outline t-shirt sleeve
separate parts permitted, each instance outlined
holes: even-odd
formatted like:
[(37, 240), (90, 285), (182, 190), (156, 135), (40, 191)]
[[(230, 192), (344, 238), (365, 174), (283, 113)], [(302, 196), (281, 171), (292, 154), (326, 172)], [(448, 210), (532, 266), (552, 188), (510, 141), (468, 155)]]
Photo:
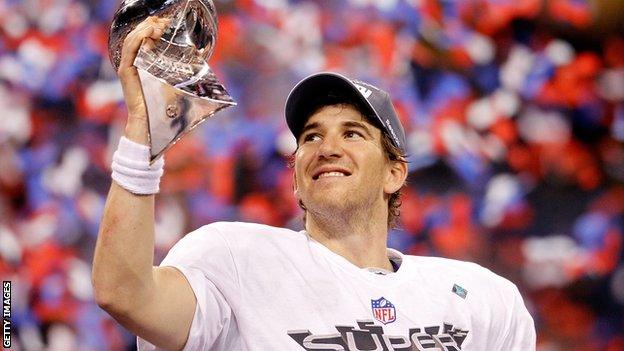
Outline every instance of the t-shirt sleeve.
[[(160, 265), (173, 267), (179, 270), (185, 277), (189, 283), (197, 300), (195, 311), (189, 334), (184, 350), (219, 350), (218, 345), (227, 338), (227, 333), (231, 331), (233, 316), (228, 298), (233, 298), (236, 291), (237, 280), (236, 271), (230, 250), (223, 237), (215, 225), (208, 225), (188, 234), (174, 245)], [(141, 338), (137, 338), (137, 346), (139, 350), (160, 350), (153, 345)]]
[(508, 308), (508, 320), (507, 327), (504, 333), (504, 338), (502, 342), (501, 350), (520, 351), (531, 351), (536, 349), (536, 333), (533, 319), (526, 307), (524, 303), (521, 295), (516, 286), (511, 283), (510, 296)]

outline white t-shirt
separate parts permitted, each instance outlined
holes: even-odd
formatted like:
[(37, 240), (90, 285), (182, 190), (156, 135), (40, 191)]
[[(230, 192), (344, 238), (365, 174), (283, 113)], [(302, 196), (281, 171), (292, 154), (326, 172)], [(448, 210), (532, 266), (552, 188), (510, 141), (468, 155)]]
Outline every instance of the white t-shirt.
[[(488, 351), (535, 350), (536, 339), (533, 321), (515, 285), (509, 281), (476, 264), (441, 258), (407, 256), (389, 248), (389, 257), (402, 261), (399, 270), (384, 276), (358, 267), (309, 237), (306, 233), (256, 224), (219, 222), (205, 226), (187, 235), (174, 246), (160, 265), (178, 268), (188, 280), (198, 301), (185, 350), (406, 350), (451, 351), (463, 350)], [(138, 344), (140, 350), (156, 349), (139, 337)]]

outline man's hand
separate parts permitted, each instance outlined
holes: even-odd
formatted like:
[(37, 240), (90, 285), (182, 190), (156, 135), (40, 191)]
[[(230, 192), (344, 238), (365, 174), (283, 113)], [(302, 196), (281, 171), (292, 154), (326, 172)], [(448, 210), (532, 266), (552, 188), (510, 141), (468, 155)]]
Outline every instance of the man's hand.
[(128, 119), (125, 131), (125, 136), (129, 139), (138, 143), (148, 144), (147, 130), (148, 126), (147, 121), (147, 111), (145, 105), (143, 94), (137, 69), (133, 64), (141, 45), (145, 42), (148, 46), (153, 47), (156, 40), (160, 39), (171, 20), (157, 17), (149, 17), (134, 28), (126, 37), (123, 44), (119, 68), (117, 72), (121, 82), (124, 96), (128, 111)]

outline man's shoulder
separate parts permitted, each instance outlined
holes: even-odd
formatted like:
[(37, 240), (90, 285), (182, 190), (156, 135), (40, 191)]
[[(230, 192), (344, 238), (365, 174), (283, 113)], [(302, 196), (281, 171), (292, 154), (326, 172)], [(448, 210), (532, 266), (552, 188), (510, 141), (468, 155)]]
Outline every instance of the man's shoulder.
[(474, 262), (448, 258), (433, 256), (424, 256), (404, 255), (404, 258), (412, 261), (418, 265), (422, 268), (427, 269), (444, 269), (465, 271), (490, 272), (490, 270)]
[(253, 256), (267, 257), (266, 253), (275, 249), (289, 252), (305, 241), (305, 234), (288, 229), (253, 223), (235, 222), (215, 222), (203, 226), (185, 235), (174, 245), (163, 262), (169, 264), (174, 261), (193, 261), (204, 262), (210, 257), (221, 260), (226, 260), (234, 256), (238, 257)]
[(214, 222), (203, 226), (186, 235), (183, 240), (199, 241), (212, 240), (216, 237), (230, 246), (252, 246), (264, 242), (268, 243), (272, 242), (276, 243), (300, 240), (306, 236), (302, 233), (286, 228), (276, 227), (263, 224), (244, 222)]
[(472, 262), (440, 257), (426, 256), (417, 256), (405, 255), (405, 258), (413, 262), (420, 273), (427, 277), (438, 280), (447, 278), (452, 280), (461, 281), (470, 281), (472, 285), (478, 285), (486, 287), (508, 289), (516, 286), (509, 280), (487, 268), (476, 263)]

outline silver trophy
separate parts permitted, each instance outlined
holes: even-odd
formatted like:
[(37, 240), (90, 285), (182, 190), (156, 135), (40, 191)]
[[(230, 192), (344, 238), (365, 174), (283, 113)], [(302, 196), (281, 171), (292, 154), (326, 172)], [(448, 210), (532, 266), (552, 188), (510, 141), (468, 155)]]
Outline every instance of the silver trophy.
[(171, 19), (169, 27), (151, 49), (145, 43), (141, 47), (133, 64), (139, 73), (149, 121), (149, 138), (152, 162), (182, 137), (206, 119), (225, 107), (237, 105), (212, 71), (206, 61), (212, 54), (217, 36), (217, 20), (216, 11), (212, 0), (124, 0), (114, 17), (109, 34), (109, 53), (113, 66), (117, 70), (120, 63), (122, 46), (126, 35), (148, 16), (157, 16)]

